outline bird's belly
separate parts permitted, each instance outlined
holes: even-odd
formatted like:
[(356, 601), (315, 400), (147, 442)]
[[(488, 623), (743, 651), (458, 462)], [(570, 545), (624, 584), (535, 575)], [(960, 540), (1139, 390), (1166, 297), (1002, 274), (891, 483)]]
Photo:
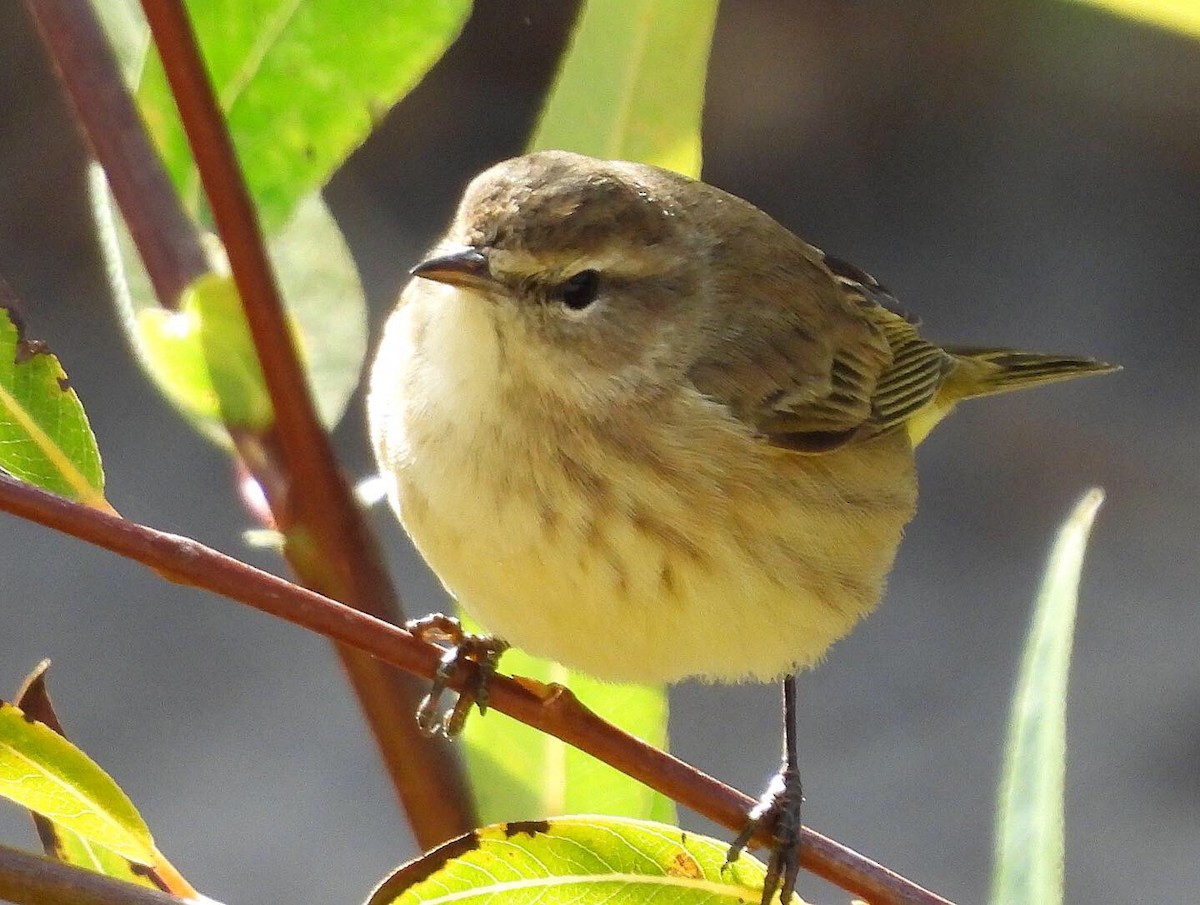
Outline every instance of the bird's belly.
[(782, 453), (719, 422), (679, 429), (667, 416), (637, 441), (598, 433), (585, 437), (557, 432), (552, 425), (490, 424), (432, 430), (427, 409), (403, 439), (410, 453), (397, 473), (393, 500), (412, 539), (451, 593), (490, 631), (520, 648), (606, 680), (656, 682), (693, 676), (720, 681), (767, 680), (813, 663), (876, 604), (914, 500), (910, 449), (901, 435), (871, 442), (846, 458), (841, 452), (813, 457)]

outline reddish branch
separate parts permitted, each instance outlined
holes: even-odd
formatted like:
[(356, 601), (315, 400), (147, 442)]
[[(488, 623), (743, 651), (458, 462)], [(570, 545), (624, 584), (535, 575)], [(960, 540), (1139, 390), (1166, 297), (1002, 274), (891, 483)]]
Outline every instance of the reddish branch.
[(189, 901), (159, 891), (118, 880), (41, 856), (31, 854), (0, 845), (0, 900), (18, 905), (130, 905), (185, 905)]
[[(267, 436), (237, 438), (240, 452), (267, 494), (275, 522), (285, 539), (285, 555), (303, 583), (359, 610), (396, 623), (404, 622), (403, 606), (385, 568), (378, 545), (336, 463), (326, 433), (318, 421), (256, 215), (184, 6), (177, 0), (147, 0), (143, 8), (181, 116), (203, 186), (241, 298), (275, 413), (275, 422)], [(420, 843), (426, 847), (468, 829), (474, 822), (473, 808), (453, 752), (441, 741), (423, 737), (410, 718), (425, 691), (416, 681), (343, 646), (339, 651)]]
[[(174, 89), (178, 92), (182, 117), (246, 310), (276, 414), (276, 427), (263, 434), (235, 433), (234, 442), (243, 461), (268, 496), (274, 525), (287, 537), (286, 556), (302, 583), (394, 623), (404, 621), (399, 599), (384, 568), (376, 540), (368, 530), (335, 463), (327, 438), (316, 418), (263, 248), (257, 221), (236, 167), (224, 122), (214, 104), (196, 46), (180, 4), (174, 0), (154, 0), (145, 7)], [(180, 291), (207, 270), (196, 227), (182, 207), (138, 115), (89, 0), (26, 0), (88, 141), (103, 168), (163, 305), (173, 307)], [(449, 746), (420, 735), (411, 716), (424, 691), (412, 678), (346, 647), (338, 651), (420, 844), (429, 847), (470, 828), (475, 821), (465, 781)]]
[[(212, 591), (326, 636), (424, 678), (432, 678), (440, 659), (440, 650), (401, 629), (225, 555), (188, 538), (169, 534), (72, 502), (0, 474), (0, 509), (68, 534), (147, 565), (171, 580)], [(533, 685), (497, 675), (490, 682), (488, 705), (595, 757), (735, 832), (743, 827), (752, 799), (600, 719), (561, 687)], [(943, 899), (825, 837), (805, 829), (801, 863), (808, 870), (875, 904), (894, 903), (949, 904)], [(450, 685), (457, 690), (468, 686), (475, 666), (464, 663)]]
[(71, 104), (77, 122), (96, 159), (103, 163), (109, 184), (137, 246), (158, 299), (165, 307), (174, 308), (183, 289), (209, 269), (193, 223), (184, 211), (160, 159), (148, 139), (134, 103), (127, 90), (117, 62), (92, 11), (89, 0), (25, 0), (45, 45), (52, 50), (51, 58)]

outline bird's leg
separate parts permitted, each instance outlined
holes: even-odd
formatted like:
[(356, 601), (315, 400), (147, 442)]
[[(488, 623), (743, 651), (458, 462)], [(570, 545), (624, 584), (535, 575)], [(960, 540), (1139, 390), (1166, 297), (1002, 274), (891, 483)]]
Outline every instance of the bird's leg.
[(767, 905), (779, 890), (781, 902), (787, 903), (793, 895), (800, 864), (802, 790), (798, 764), (796, 737), (796, 675), (788, 675), (783, 681), (783, 729), (784, 743), (781, 769), (771, 780), (757, 805), (750, 811), (746, 825), (733, 842), (727, 854), (726, 864), (733, 862), (761, 827), (770, 827), (773, 837), (773, 844), (763, 888), (762, 905)]
[[(422, 640), (449, 645), (442, 657), (429, 692), (419, 705), (416, 716), (421, 730), (428, 735), (441, 735), (450, 739), (460, 734), (472, 707), (477, 707), (481, 714), (486, 712), (488, 705), (488, 682), (496, 670), (500, 657), (508, 647), (507, 642), (491, 636), (471, 634), (465, 631), (458, 619), (442, 614), (433, 614), (407, 622), (405, 627), (411, 633)], [(439, 702), (462, 659), (477, 663), (476, 679), (471, 687), (460, 692), (454, 706), (445, 712), (439, 712)]]

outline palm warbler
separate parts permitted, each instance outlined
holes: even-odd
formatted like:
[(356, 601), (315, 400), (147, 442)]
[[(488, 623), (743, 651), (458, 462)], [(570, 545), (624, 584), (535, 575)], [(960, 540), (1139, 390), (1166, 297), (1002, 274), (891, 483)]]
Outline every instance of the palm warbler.
[[(368, 405), (373, 443), (393, 506), (420, 551), (454, 597), (497, 637), (603, 679), (634, 682), (784, 680), (792, 702), (794, 671), (810, 666), (876, 604), (917, 496), (912, 449), (961, 400), (1113, 369), (1093, 360), (1000, 350), (945, 348), (924, 340), (875, 279), (811, 247), (753, 205), (709, 185), (650, 166), (551, 151), (501, 162), (472, 181), (442, 242), (417, 268), (389, 321), (373, 367)], [(765, 902), (780, 882), (789, 896), (796, 874), (800, 795), (793, 743), (782, 770), (736, 845), (739, 849), (762, 820), (772, 821), (777, 841)]]

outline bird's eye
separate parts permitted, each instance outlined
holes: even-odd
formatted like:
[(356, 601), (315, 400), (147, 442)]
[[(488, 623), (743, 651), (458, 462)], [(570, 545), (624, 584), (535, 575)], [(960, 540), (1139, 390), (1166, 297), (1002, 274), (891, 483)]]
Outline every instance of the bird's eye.
[(558, 286), (555, 293), (566, 306), (574, 310), (584, 309), (594, 302), (598, 294), (599, 286), (599, 274), (594, 270), (589, 269), (578, 272)]

